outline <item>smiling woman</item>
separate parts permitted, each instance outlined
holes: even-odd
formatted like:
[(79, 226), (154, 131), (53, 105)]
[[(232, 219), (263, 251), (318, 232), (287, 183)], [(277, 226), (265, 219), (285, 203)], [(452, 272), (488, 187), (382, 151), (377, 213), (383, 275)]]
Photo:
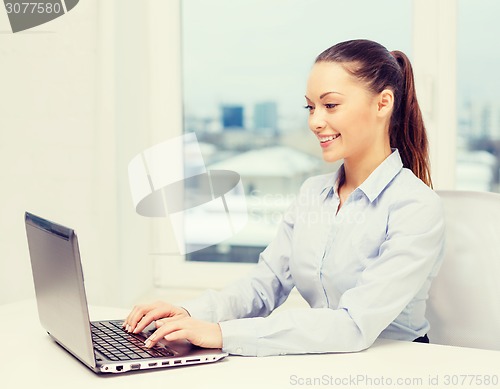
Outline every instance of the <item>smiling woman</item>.
[[(309, 127), (322, 144), (324, 160), (330, 161), (343, 160), (343, 165), (333, 173), (313, 176), (306, 180), (280, 223), (276, 236), (259, 256), (259, 261), (250, 274), (218, 292), (210, 291), (178, 307), (163, 303), (135, 306), (124, 325), (131, 332), (140, 332), (154, 320), (158, 328), (145, 344), (151, 348), (162, 336), (169, 340), (185, 339), (201, 347), (220, 348), (231, 354), (261, 356), (271, 355), (360, 351), (371, 346), (378, 337), (428, 343), (427, 332), (430, 326), (424, 315), (429, 288), (441, 265), (444, 241), (444, 222), (441, 201), (429, 186), (427, 139), (415, 93), (412, 70), (407, 58), (402, 52), (390, 52), (383, 46), (370, 40), (353, 40), (334, 45), (318, 56), (309, 76), (306, 94), (310, 112)], [(310, 307), (274, 312), (287, 298), (295, 287)]]

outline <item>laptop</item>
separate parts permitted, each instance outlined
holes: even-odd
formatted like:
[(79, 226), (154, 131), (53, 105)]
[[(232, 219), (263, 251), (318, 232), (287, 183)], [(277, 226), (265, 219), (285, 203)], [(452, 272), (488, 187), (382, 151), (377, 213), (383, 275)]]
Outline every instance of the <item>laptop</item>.
[(130, 371), (207, 363), (222, 360), (228, 354), (219, 349), (206, 349), (195, 346), (186, 341), (168, 342), (162, 339), (156, 346), (148, 350), (144, 345), (144, 341), (151, 333), (153, 325), (136, 335), (127, 333), (122, 327), (122, 320), (90, 321), (89, 316), (77, 236), (74, 230), (55, 223), (30, 213), (25, 212), (25, 223), (40, 322), (50, 336), (60, 345), (89, 368), (96, 373), (122, 373)]

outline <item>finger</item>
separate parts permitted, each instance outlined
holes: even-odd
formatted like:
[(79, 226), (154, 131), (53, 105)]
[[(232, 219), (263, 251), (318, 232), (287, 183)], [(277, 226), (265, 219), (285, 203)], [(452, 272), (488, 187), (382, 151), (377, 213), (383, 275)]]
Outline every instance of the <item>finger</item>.
[(158, 328), (168, 323), (185, 319), (185, 317), (173, 316), (169, 317), (163, 317), (156, 320), (155, 323), (156, 328)]
[(142, 331), (150, 324), (157, 319), (161, 318), (164, 315), (158, 310), (153, 310), (144, 314), (134, 327), (131, 328), (131, 332), (136, 333), (138, 333)]
[(165, 336), (165, 339), (168, 341), (187, 340), (190, 338), (189, 331), (185, 329), (181, 329), (170, 333)]
[(155, 303), (153, 304), (136, 306), (127, 319), (126, 328), (128, 332), (132, 332), (136, 330), (138, 323), (142, 321), (141, 326), (142, 328), (135, 332), (140, 332), (156, 318), (161, 317), (159, 303)]
[(126, 327), (127, 325), (130, 321), (134, 312), (137, 308), (135, 305), (125, 319), (123, 323), (123, 327)]
[(156, 320), (155, 323), (155, 325), (157, 329), (165, 324), (165, 322), (164, 321), (160, 319), (161, 320)]
[(165, 306), (161, 308), (157, 308), (150, 311), (143, 315), (141, 319), (132, 330), (133, 333), (138, 333), (142, 331), (150, 324), (154, 321), (160, 319), (164, 320), (173, 319), (171, 309), (165, 310)]
[[(167, 340), (168, 341), (172, 341), (180, 339), (186, 339), (186, 335), (183, 335), (188, 332), (185, 330), (177, 330), (179, 331), (174, 331), (168, 334), (163, 337), (159, 336), (152, 336), (145, 341), (144, 343), (147, 348), (152, 348), (163, 338)], [(176, 334), (181, 334), (179, 335), (174, 335)]]
[(154, 305), (141, 305), (135, 307), (127, 319), (126, 326), (127, 331), (132, 332), (135, 328), (137, 324), (147, 313), (153, 309), (154, 309)]
[(146, 339), (145, 343), (146, 347), (150, 348), (154, 346), (159, 340), (165, 337), (173, 332), (178, 331), (184, 329), (184, 325), (183, 320), (176, 320), (164, 324), (154, 332), (151, 336)]
[(184, 317), (174, 316), (170, 316), (172, 317), (165, 317), (155, 320), (155, 326), (157, 329), (166, 324), (167, 323), (184, 319)]
[(145, 305), (135, 305), (127, 317), (124, 322), (124, 326), (127, 330), (128, 329), (127, 327), (135, 326), (136, 324), (140, 319), (143, 315), (142, 311), (143, 312), (148, 309)]

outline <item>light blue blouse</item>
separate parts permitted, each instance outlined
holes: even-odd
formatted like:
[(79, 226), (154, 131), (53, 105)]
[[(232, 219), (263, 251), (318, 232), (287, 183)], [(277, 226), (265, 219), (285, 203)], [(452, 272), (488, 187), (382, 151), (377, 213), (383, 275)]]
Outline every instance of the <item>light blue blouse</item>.
[[(261, 254), (258, 263), (249, 276), (220, 291), (209, 290), (199, 298), (182, 304), (193, 317), (219, 323), (223, 337), (223, 349), (230, 354), (258, 356), (299, 353), (350, 352), (366, 349), (379, 337), (411, 341), (427, 333), (429, 324), (425, 317), (426, 301), (431, 281), (440, 267), (444, 243), (444, 219), (441, 201), (438, 196), (409, 170), (404, 168), (398, 150), (393, 151), (352, 194), (337, 212), (339, 201), (337, 187), (340, 170), (332, 174), (313, 177), (305, 181), (297, 198), (285, 214), (275, 238)], [(284, 302), (294, 286), (311, 307), (290, 309), (270, 313)]]

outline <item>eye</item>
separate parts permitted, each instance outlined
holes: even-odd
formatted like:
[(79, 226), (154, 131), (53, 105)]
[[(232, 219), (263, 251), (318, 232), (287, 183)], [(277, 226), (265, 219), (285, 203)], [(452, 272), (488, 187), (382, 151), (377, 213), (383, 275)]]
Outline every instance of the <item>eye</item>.
[(312, 112), (314, 109), (315, 108), (311, 105), (307, 105), (303, 107), (308, 110), (310, 112)]
[(332, 109), (336, 107), (337, 106), (339, 105), (337, 104), (325, 104), (325, 107), (328, 109)]

